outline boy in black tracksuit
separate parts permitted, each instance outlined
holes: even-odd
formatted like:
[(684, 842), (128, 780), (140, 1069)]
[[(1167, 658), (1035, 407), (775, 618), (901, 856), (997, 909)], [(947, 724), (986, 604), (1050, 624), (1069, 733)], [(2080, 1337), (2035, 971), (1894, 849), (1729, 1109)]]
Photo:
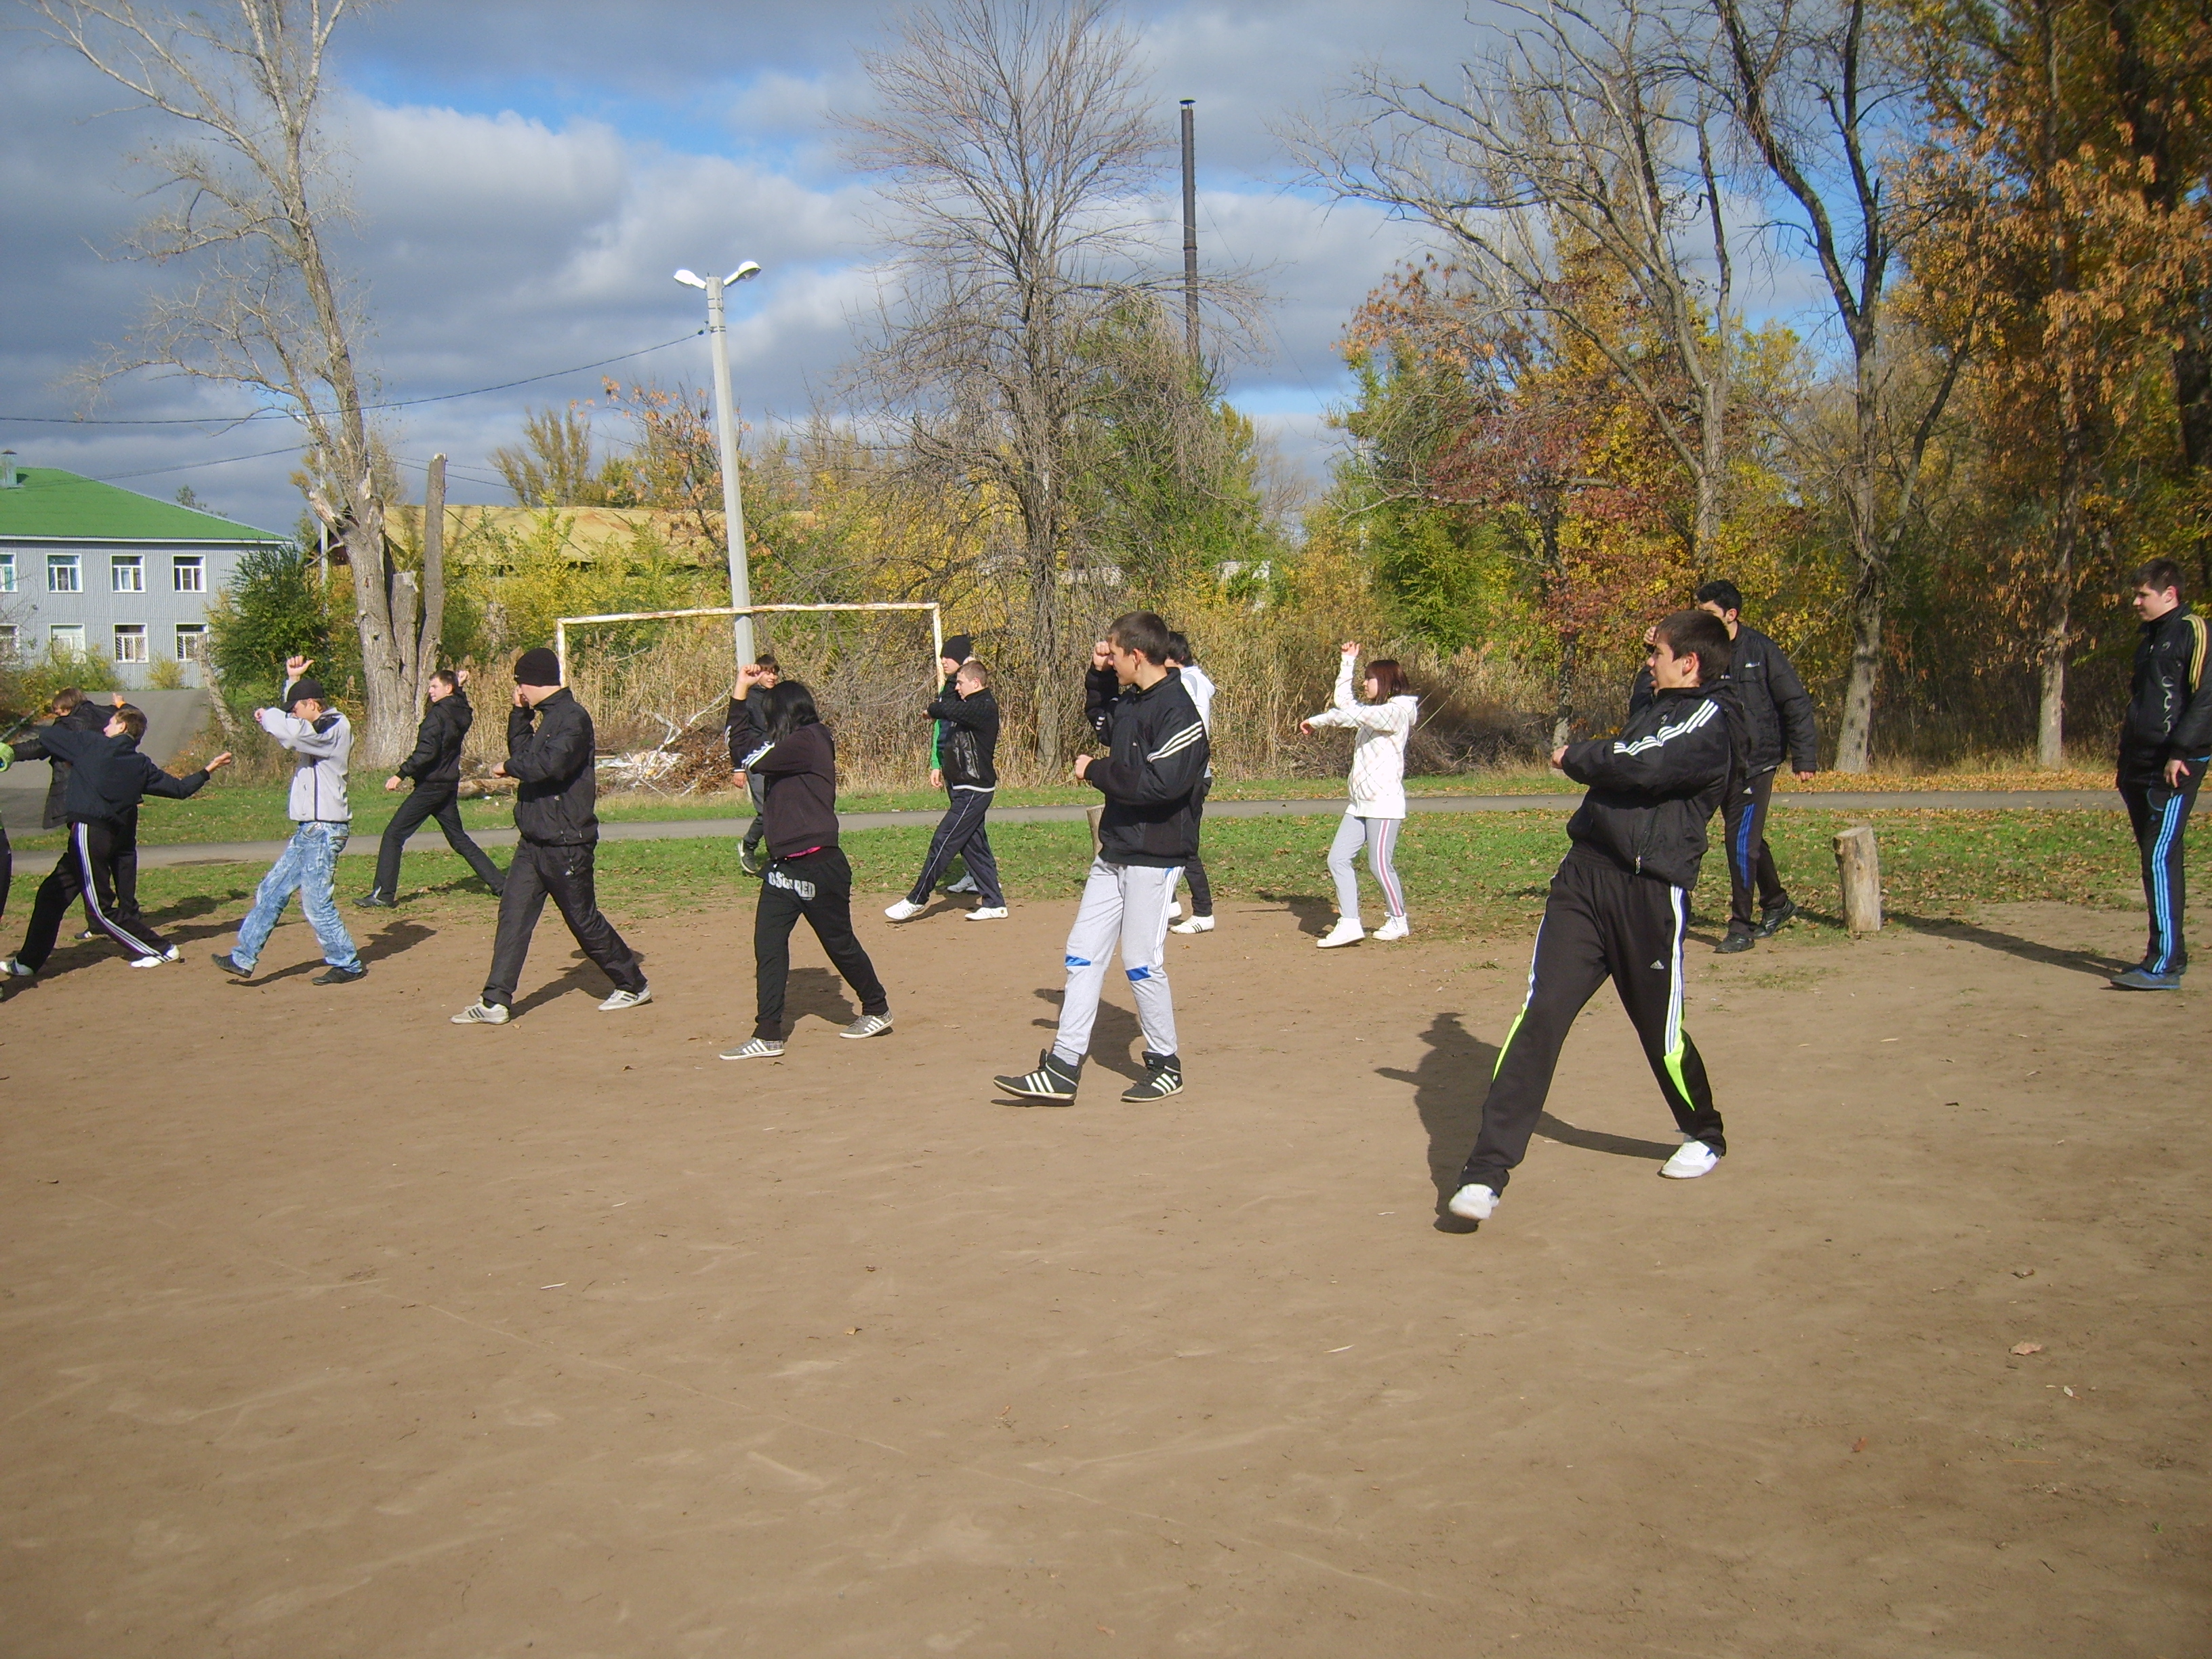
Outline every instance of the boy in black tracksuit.
[(596, 814), (595, 738), (590, 715), (560, 682), (559, 659), (550, 649), (538, 647), (524, 653), (517, 663), (515, 702), (507, 719), (508, 756), (496, 773), (519, 780), (514, 814), (519, 839), (504, 884), (490, 971), (479, 1001), (452, 1018), (454, 1024), (507, 1024), (520, 972), (545, 901), (552, 897), (577, 945), (613, 981), (614, 992), (599, 1005), (601, 1012), (620, 1012), (651, 1002), (651, 992), (634, 952), (597, 907), (595, 885)]
[(153, 967), (177, 960), (178, 951), (136, 915), (121, 912), (115, 890), (114, 865), (123, 823), (146, 794), (182, 799), (197, 793), (213, 772), (232, 763), (229, 753), (219, 754), (204, 769), (180, 778), (166, 773), (136, 749), (146, 726), (142, 711), (126, 706), (114, 708), (100, 732), (87, 732), (57, 724), (44, 730), (36, 740), (12, 745), (11, 758), (59, 760), (70, 767), (64, 804), (69, 841), (61, 859), (39, 890), (23, 945), (4, 968), (12, 977), (30, 978), (50, 959), (69, 906), (82, 896), (94, 925), (131, 953), (132, 967)]
[(429, 678), (429, 704), (420, 725), (415, 749), (386, 782), (386, 792), (397, 791), (403, 780), (411, 780), (416, 787), (386, 827), (380, 842), (373, 890), (357, 902), (365, 908), (393, 906), (406, 842), (426, 820), (435, 817), (448, 843), (496, 897), (503, 891), (504, 878), (497, 867), (465, 832), (457, 800), (463, 748), (474, 716), (464, 689), (465, 671), (439, 670)]
[[(138, 809), (135, 805), (114, 820), (111, 834), (111, 874), (115, 893), (111, 915), (130, 920), (140, 914), (137, 895)], [(57, 693), (49, 707), (55, 726), (62, 730), (95, 734), (101, 733), (115, 709), (126, 706), (123, 695), (118, 691), (103, 705), (71, 686)], [(50, 762), (50, 781), (42, 826), (48, 830), (66, 827), (65, 799), (71, 766), (67, 761)], [(86, 928), (77, 936), (85, 941), (97, 937), (90, 893), (88, 889), (85, 909)], [(4, 895), (0, 895), (0, 908), (4, 908)]]
[(1616, 738), (1571, 744), (1554, 753), (1553, 763), (1589, 790), (1566, 828), (1573, 845), (1553, 879), (1535, 947), (1527, 1000), (1500, 1047), (1477, 1141), (1449, 1209), (1477, 1223), (1490, 1217), (1540, 1118), (1561, 1048), (1577, 1017), (1603, 980), (1611, 977), (1685, 1140), (1661, 1173), (1681, 1179), (1708, 1174), (1726, 1150), (1723, 1126), (1699, 1053), (1682, 1029), (1683, 936), (1711, 817), (1742, 776), (1747, 747), (1741, 710), (1725, 674), (1730, 641), (1720, 621), (1700, 611), (1672, 614), (1654, 630), (1655, 696)]
[[(1817, 769), (1818, 738), (1815, 705), (1786, 654), (1771, 638), (1740, 623), (1742, 597), (1734, 583), (1717, 580), (1700, 586), (1694, 595), (1697, 607), (1723, 620), (1731, 638), (1730, 678), (1741, 704), (1747, 732), (1749, 769), (1745, 788), (1731, 791), (1723, 807), (1731, 902), (1729, 926), (1717, 949), (1720, 953), (1738, 953), (1777, 933), (1797, 911), (1781, 881), (1765, 833), (1774, 781), (1785, 756), (1800, 782), (1812, 779)], [(1648, 704), (1653, 694), (1649, 665), (1637, 675), (1629, 708), (1632, 718)], [(1754, 894), (1760, 911), (1758, 921), (1752, 920)]]
[(2184, 842), (2188, 818), (2212, 756), (2212, 665), (2208, 665), (2207, 625), (2182, 600), (2180, 567), (2161, 558), (2137, 572), (2134, 607), (2142, 620), (2130, 700), (2120, 732), (2116, 782), (2126, 805), (2138, 846), (2150, 926), (2146, 957), (2137, 966), (2113, 977), (2113, 985), (2129, 990), (2179, 989), (2185, 968)]
[(1003, 919), (1007, 908), (988, 835), (987, 817), (996, 790), (995, 746), (1000, 726), (1000, 714), (981, 661), (971, 658), (962, 665), (953, 681), (926, 709), (936, 726), (934, 768), (949, 793), (949, 806), (935, 833), (920, 875), (907, 896), (885, 910), (893, 921), (904, 921), (922, 913), (936, 882), (956, 856), (962, 858), (983, 902), (969, 915), (969, 921)]

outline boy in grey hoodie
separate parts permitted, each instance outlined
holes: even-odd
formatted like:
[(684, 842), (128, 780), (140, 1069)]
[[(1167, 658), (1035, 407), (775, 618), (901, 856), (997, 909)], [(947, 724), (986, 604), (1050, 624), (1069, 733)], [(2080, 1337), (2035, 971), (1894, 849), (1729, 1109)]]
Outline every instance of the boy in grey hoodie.
[(295, 656), (288, 660), (282, 707), (256, 710), (255, 719), (278, 743), (301, 757), (289, 789), (289, 811), (296, 828), (285, 850), (260, 884), (234, 950), (215, 956), (216, 965), (241, 978), (251, 976), (264, 945), (295, 890), (323, 951), (327, 969), (313, 981), (319, 985), (346, 984), (365, 978), (367, 970), (343, 921), (333, 895), (336, 863), (349, 836), (350, 814), (346, 778), (353, 734), (345, 715), (329, 706), (319, 683), (304, 677), (313, 660)]

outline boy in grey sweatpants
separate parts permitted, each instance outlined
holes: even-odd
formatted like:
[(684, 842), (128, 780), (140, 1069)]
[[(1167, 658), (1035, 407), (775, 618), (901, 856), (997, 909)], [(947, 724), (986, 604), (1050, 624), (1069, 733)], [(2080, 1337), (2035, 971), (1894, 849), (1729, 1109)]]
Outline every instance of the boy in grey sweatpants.
[(1134, 612), (1115, 620), (1106, 641), (1121, 690), (1112, 705), (1107, 757), (1077, 758), (1073, 776), (1100, 788), (1107, 801), (1099, 825), (1099, 846), (1066, 948), (1066, 981), (1055, 1040), (1031, 1073), (997, 1077), (1000, 1088), (1024, 1098), (1065, 1104), (1074, 1098), (1109, 959), (1117, 945), (1135, 1000), (1146, 1043), (1146, 1077), (1121, 1097), (1128, 1103), (1163, 1099), (1182, 1091), (1183, 1082), (1171, 998), (1164, 958), (1170, 904), (1185, 863), (1197, 850), (1196, 793), (1207, 769), (1208, 747), (1205, 724), (1182, 680), (1168, 671), (1169, 630), (1154, 612)]

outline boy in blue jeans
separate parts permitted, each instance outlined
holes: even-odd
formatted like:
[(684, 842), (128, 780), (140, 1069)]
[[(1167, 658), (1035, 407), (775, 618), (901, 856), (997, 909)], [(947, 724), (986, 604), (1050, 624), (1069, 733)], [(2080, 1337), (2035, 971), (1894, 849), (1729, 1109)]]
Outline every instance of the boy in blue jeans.
[(281, 707), (256, 710), (255, 720), (279, 743), (301, 758), (289, 787), (289, 812), (296, 828), (284, 852), (259, 884), (234, 951), (216, 955), (216, 965), (240, 978), (252, 976), (264, 946), (295, 890), (321, 946), (327, 969), (312, 982), (331, 986), (356, 982), (368, 974), (337, 908), (334, 893), (335, 865), (349, 836), (350, 812), (345, 781), (353, 735), (345, 715), (330, 707), (319, 683), (305, 677), (312, 659), (289, 658)]

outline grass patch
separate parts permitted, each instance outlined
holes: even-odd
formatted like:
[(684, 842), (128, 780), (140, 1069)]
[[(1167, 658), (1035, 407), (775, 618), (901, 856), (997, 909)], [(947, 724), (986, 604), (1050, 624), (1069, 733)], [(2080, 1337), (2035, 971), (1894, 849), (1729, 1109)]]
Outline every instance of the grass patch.
[[(1792, 935), (1840, 939), (1830, 836), (1850, 823), (1873, 823), (1881, 845), (1888, 910), (1901, 920), (1969, 916), (1979, 905), (2035, 900), (2126, 909), (2140, 904), (2136, 851), (2119, 814), (2029, 811), (1829, 813), (1808, 811), (1775, 817), (1771, 838), (1783, 876), (1807, 914)], [(1417, 927), (1426, 938), (1477, 939), (1528, 933), (1540, 914), (1551, 877), (1565, 849), (1561, 814), (1422, 815), (1408, 820), (1399, 845), (1399, 865)], [(1206, 861), (1222, 900), (1281, 904), (1310, 923), (1327, 920), (1334, 891), (1322, 860), (1334, 826), (1327, 818), (1215, 819), (1206, 826)], [(738, 871), (730, 840), (605, 842), (598, 854), (599, 893), (616, 921), (750, 904), (755, 884)], [(1024, 903), (1070, 902), (1080, 890), (1090, 853), (1083, 823), (1002, 824), (992, 833), (1011, 898)], [(265, 866), (227, 864), (145, 870), (140, 880), (145, 906), (164, 921), (219, 912), (234, 921)], [(443, 846), (408, 855), (402, 884), (411, 914), (489, 921), (495, 905)], [(851, 833), (843, 839), (860, 894), (887, 896), (906, 888), (926, 853), (930, 828), (920, 826)], [(1696, 904), (1704, 926), (1717, 926), (1726, 903), (1718, 848), (1708, 854)], [(349, 904), (371, 877), (366, 860), (343, 863), (341, 896), (364, 923), (381, 921)], [(2190, 830), (2193, 856), (2212, 854), (2212, 825), (2199, 818)], [(1362, 873), (1370, 920), (1379, 912), (1374, 887)]]

